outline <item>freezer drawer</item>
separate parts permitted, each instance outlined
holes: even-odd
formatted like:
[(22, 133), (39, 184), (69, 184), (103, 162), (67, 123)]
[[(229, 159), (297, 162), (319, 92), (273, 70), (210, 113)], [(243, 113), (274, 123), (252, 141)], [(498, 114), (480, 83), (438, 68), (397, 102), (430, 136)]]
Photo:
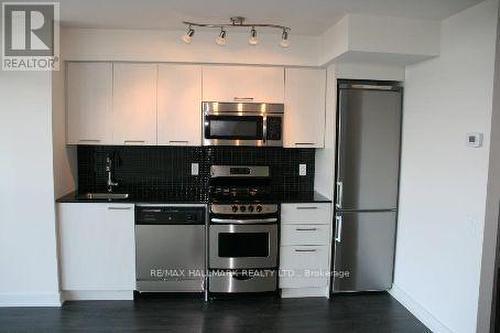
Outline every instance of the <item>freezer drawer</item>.
[(386, 290), (391, 288), (393, 279), (393, 267), (395, 244), (396, 212), (354, 212), (352, 213), (337, 213), (335, 219), (334, 265), (333, 292), (354, 291), (369, 291)]

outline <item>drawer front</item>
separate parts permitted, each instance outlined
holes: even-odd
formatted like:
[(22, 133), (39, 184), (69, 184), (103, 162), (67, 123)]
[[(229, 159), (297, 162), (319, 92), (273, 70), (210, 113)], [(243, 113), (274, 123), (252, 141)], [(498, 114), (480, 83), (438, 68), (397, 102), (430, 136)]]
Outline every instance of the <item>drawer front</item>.
[(283, 246), (281, 249), (281, 262), (280, 269), (282, 270), (279, 282), (279, 288), (301, 288), (324, 287), (328, 285), (328, 273), (329, 269), (328, 264), (329, 250), (330, 246)]
[(281, 229), (281, 245), (326, 245), (330, 244), (331, 234), (331, 229), (330, 225), (315, 225), (309, 224), (301, 225), (298, 224), (294, 225), (283, 225)]
[(331, 203), (301, 203), (299, 204), (282, 204), (281, 209), (281, 224), (331, 224)]
[(212, 274), (209, 278), (209, 292), (231, 293), (252, 292), (262, 292), (275, 291), (277, 288), (277, 272), (274, 270), (262, 270), (260, 271), (256, 270), (254, 275), (248, 273), (243, 277), (238, 275), (239, 271), (234, 271), (218, 272), (218, 274)]

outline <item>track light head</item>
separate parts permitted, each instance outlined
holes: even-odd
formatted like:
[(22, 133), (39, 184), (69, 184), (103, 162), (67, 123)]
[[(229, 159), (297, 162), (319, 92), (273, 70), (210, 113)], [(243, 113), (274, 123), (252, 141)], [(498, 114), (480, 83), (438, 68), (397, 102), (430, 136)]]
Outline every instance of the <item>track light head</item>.
[(250, 32), (249, 44), (253, 46), (257, 45), (259, 41), (257, 36), (257, 32), (253, 26)]
[(182, 37), (182, 39), (186, 44), (190, 44), (192, 40), (192, 36), (193, 36), (195, 32), (190, 25), (188, 29), (186, 32)]
[(218, 37), (216, 39), (216, 44), (220, 46), (225, 46), (226, 42), (226, 32), (222, 27)]

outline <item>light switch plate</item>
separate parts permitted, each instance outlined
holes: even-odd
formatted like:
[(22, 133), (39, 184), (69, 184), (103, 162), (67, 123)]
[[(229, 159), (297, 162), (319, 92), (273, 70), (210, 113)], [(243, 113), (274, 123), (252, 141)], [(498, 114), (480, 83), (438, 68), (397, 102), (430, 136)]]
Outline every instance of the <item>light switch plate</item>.
[(299, 164), (299, 176), (306, 176), (307, 174), (307, 165), (305, 164)]
[(196, 176), (200, 175), (199, 174), (199, 163), (191, 163), (191, 175)]

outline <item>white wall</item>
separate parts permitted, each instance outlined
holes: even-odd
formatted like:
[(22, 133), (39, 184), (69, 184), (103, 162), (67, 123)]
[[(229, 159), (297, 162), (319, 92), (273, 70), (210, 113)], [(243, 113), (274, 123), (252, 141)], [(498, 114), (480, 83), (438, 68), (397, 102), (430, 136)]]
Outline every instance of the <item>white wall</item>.
[(63, 29), (61, 48), (66, 60), (80, 60), (137, 61), (170, 62), (221, 63), (308, 66), (316, 66), (319, 61), (319, 37), (299, 36), (290, 34), (291, 46), (285, 49), (278, 46), (281, 38), (281, 33), (265, 33), (259, 34), (260, 44), (254, 47), (248, 45), (248, 33), (240, 33), (228, 32), (226, 46), (222, 47), (215, 44), (218, 31), (196, 31), (191, 44), (187, 45), (181, 41), (182, 31), (140, 30), (67, 29)]
[(320, 60), (320, 65), (324, 65), (335, 59), (341, 59), (345, 61), (368, 62), (375, 62), (403, 66), (425, 60), (439, 55), (440, 35), (440, 22), (436, 21), (401, 18), (376, 15), (349, 14), (322, 34), (320, 42), (321, 49)]
[[(404, 303), (434, 331), (475, 332), (478, 300), (488, 168), (490, 125), (492, 110), (492, 94), (498, 0), (488, 0), (443, 21), (441, 29), (441, 56), (423, 63), (407, 67), (405, 88), (399, 220), (393, 294)], [(484, 147), (477, 149), (464, 147), (466, 132), (484, 132)]]
[(350, 62), (340, 61), (335, 63), (335, 69), (336, 77), (340, 79), (353, 79), (376, 80), (381, 80), (404, 81), (405, 67), (394, 65), (388, 65), (377, 63), (357, 62)]
[(383, 16), (359, 14), (349, 14), (349, 50), (357, 51), (413, 55), (421, 55), (424, 59), (430, 56), (435, 56), (439, 55), (440, 42), (439, 37), (440, 26), (439, 21), (421, 20), (396, 17)]
[(315, 190), (333, 201), (334, 193), (334, 176), (336, 153), (336, 125), (337, 103), (337, 86), (336, 65), (331, 65), (327, 67), (327, 81), (325, 113), (325, 147), (322, 149), (316, 149), (315, 160), (315, 175), (314, 182)]
[[(58, 198), (70, 192), (75, 190), (77, 178), (77, 168), (76, 147), (72, 146), (66, 147), (66, 131), (65, 98), (65, 66), (61, 65), (59, 71), (52, 72), (52, 103), (53, 135), (54, 169), (54, 175), (55, 197)], [(61, 64), (65, 60), (61, 57)]]
[(58, 289), (57, 261), (56, 250), (54, 189), (52, 149), (51, 88), (51, 75), (47, 72), (0, 72), (0, 197), (0, 305), (60, 305)]

